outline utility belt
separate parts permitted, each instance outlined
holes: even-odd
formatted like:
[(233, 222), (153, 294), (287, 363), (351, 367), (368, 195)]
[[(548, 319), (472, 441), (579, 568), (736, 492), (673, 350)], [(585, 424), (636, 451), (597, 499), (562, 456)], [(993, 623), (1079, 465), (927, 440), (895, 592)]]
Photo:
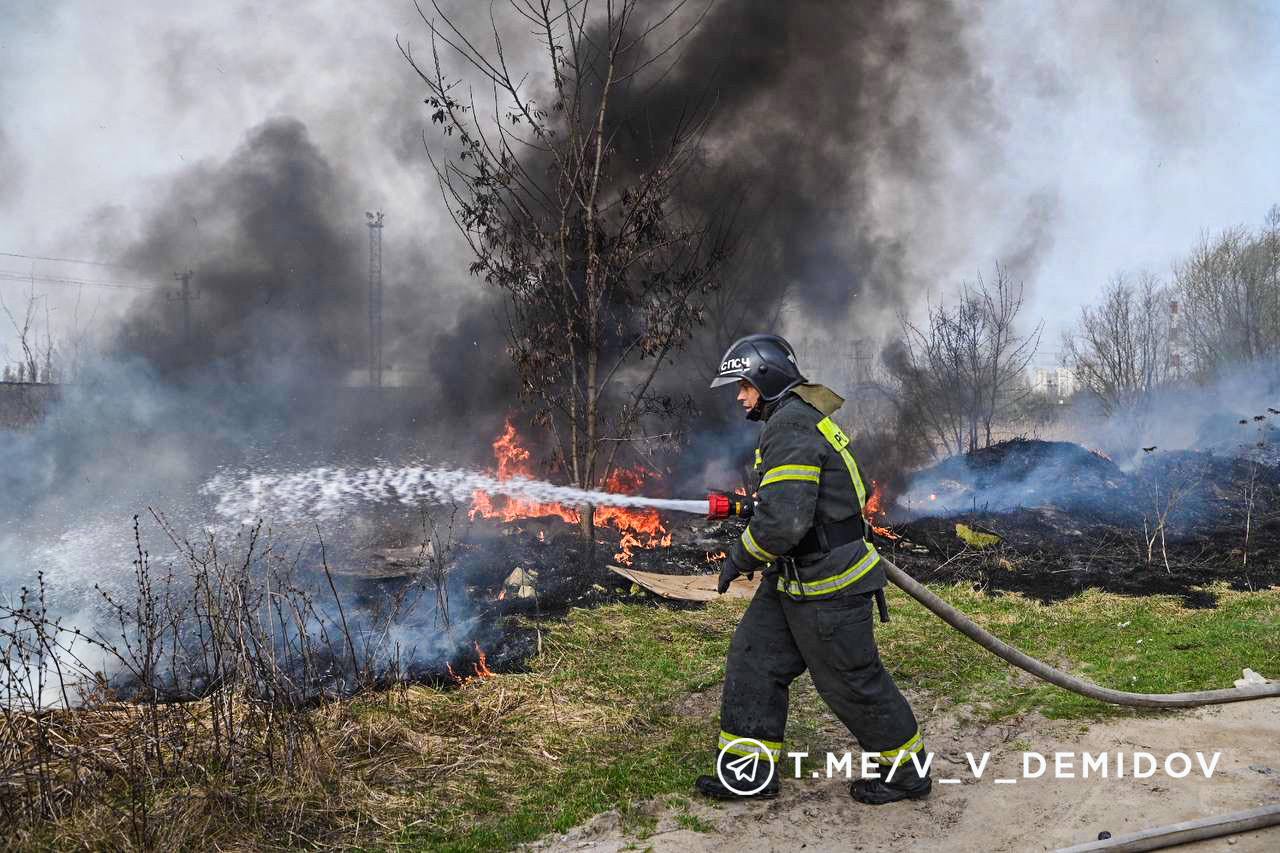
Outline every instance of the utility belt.
[[(816, 523), (789, 554), (779, 557), (775, 562), (779, 570), (778, 588), (795, 602), (829, 595), (855, 582), (872, 569), (879, 560), (879, 556), (869, 538), (869, 525), (860, 514), (843, 520), (826, 524)], [(867, 551), (863, 557), (840, 574), (820, 581), (806, 582), (799, 577), (798, 561), (816, 557), (821, 558), (835, 549), (860, 540), (867, 541)], [(882, 587), (874, 591), (880, 622), (889, 622), (887, 601)]]
[(822, 556), (841, 546), (863, 539), (869, 539), (870, 529), (864, 518), (859, 514), (840, 521), (825, 524), (816, 523), (789, 552), (789, 556), (800, 559), (816, 556)]

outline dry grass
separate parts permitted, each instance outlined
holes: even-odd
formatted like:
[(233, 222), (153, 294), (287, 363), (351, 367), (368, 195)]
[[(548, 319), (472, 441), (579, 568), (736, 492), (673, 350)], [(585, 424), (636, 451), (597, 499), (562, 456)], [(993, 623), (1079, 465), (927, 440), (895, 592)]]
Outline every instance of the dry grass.
[[(691, 614), (634, 606), (576, 613), (547, 636), (528, 673), (468, 679), (456, 687), (401, 686), (299, 710), (268, 725), (269, 708), (252, 698), (223, 696), (159, 707), (153, 716), (145, 705), (115, 704), (20, 718), (5, 751), (6, 786), (19, 786), (32, 761), (42, 761), (56, 819), (18, 821), (7, 828), (16, 847), (70, 849), (259, 849), (417, 846), (467, 834), (480, 816), (519, 812), (532, 784), (572, 773), (575, 765), (606, 761), (615, 745), (651, 735), (670, 700), (698, 682), (715, 681), (735, 609), (722, 607)], [(234, 751), (214, 749), (214, 721), (225, 716), (228, 705), (241, 723)], [(629, 665), (619, 659), (629, 641), (637, 652)], [(69, 792), (88, 783), (95, 795), (74, 797)]]
[[(642, 605), (617, 605), (573, 612), (561, 622), (543, 623), (541, 651), (526, 673), (471, 680), (449, 689), (407, 685), (283, 713), (243, 694), (160, 707), (155, 720), (144, 706), (113, 705), (28, 719), (16, 738), (5, 738), (5, 780), (13, 783), (16, 751), (31, 755), (39, 738), (54, 746), (50, 775), (67, 784), (79, 773), (92, 792), (52, 819), (11, 823), (7, 838), (14, 847), (73, 849), (506, 849), (551, 831), (563, 831), (596, 813), (686, 788), (710, 761), (715, 712), (691, 716), (678, 712), (691, 694), (712, 693), (723, 675), (723, 655), (743, 604), (725, 602), (689, 612)], [(1150, 691), (1223, 686), (1246, 664), (1275, 677), (1256, 656), (1280, 640), (1280, 590), (1250, 593), (1223, 592), (1216, 610), (1188, 610), (1171, 598), (1130, 598), (1093, 592), (1047, 607), (1016, 596), (991, 597), (962, 587), (946, 587), (941, 594), (1031, 653), (1066, 663), (1104, 684)], [(980, 714), (996, 718), (1034, 708), (1054, 716), (1099, 716), (1110, 709), (1025, 680), (895, 593), (893, 622), (879, 628), (882, 654), (901, 681), (951, 703), (981, 698)], [(816, 748), (824, 735), (820, 707), (798, 695), (787, 740), (799, 750)], [(242, 722), (235, 750), (215, 750), (213, 720), (225, 718), (225, 706)]]

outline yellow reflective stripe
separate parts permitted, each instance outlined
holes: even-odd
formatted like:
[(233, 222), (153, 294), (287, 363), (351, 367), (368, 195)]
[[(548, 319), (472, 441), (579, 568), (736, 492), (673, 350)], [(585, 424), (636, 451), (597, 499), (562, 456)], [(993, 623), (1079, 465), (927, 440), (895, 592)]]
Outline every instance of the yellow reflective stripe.
[(763, 464), (762, 454), (760, 448), (755, 448), (755, 467), (758, 468)]
[(817, 428), (832, 446), (840, 455), (847, 468), (857, 496), (860, 510), (865, 504), (867, 496), (866, 490), (857, 465), (852, 455), (848, 450), (849, 439), (830, 417), (825, 417), (817, 424)]
[(828, 595), (843, 589), (861, 579), (879, 562), (880, 556), (872, 544), (867, 542), (868, 552), (850, 567), (838, 575), (811, 582), (788, 581), (779, 577), (777, 590), (806, 597)]
[(742, 543), (748, 552), (754, 557), (764, 562), (771, 562), (777, 559), (777, 556), (762, 548), (756, 541), (751, 531), (749, 525), (744, 531), (741, 537)]
[(806, 465), (781, 465), (768, 470), (761, 479), (760, 487), (782, 481), (801, 481), (819, 483), (821, 467)]
[(824, 436), (837, 450), (841, 450), (848, 446), (850, 442), (848, 438), (834, 421), (829, 417), (825, 417), (817, 423), (817, 427)]
[[(727, 753), (744, 756), (758, 753), (765, 754), (755, 743), (740, 742), (727, 749)], [(766, 751), (770, 754), (775, 761), (779, 759), (783, 744), (758, 738), (750, 738), (754, 741), (764, 746)], [(722, 730), (719, 735), (718, 749), (724, 750), (731, 743), (744, 737), (726, 732)]]
[(918, 729), (914, 736), (900, 747), (895, 749), (881, 751), (876, 759), (881, 763), (890, 764), (918, 753), (924, 747), (920, 731)]

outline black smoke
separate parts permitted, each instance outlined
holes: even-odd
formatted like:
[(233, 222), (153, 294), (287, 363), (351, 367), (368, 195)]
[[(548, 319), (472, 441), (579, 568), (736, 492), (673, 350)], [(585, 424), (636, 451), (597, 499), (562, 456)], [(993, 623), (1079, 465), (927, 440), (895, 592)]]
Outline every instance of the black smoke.
[[(927, 272), (933, 260), (910, 240), (915, 223), (882, 211), (886, 186), (922, 207), (952, 176), (946, 171), (950, 150), (958, 141), (983, 140), (997, 147), (1000, 117), (968, 44), (969, 21), (956, 4), (777, 2), (718, 2), (671, 54), (654, 58), (692, 22), (680, 19), (659, 28), (629, 71), (653, 58), (654, 62), (613, 95), (608, 128), (615, 150), (610, 163), (612, 185), (620, 187), (657, 164), (677, 126), (706, 115), (699, 160), (676, 189), (677, 213), (692, 222), (734, 224), (736, 250), (723, 271), (722, 291), (706, 322), (660, 387), (663, 393), (687, 397), (714, 416), (733, 409), (706, 395), (703, 379), (727, 343), (742, 334), (779, 328), (786, 309), (797, 309), (797, 330), (841, 340), (862, 335), (879, 337), (883, 322), (934, 284)], [(442, 340), (435, 351), (438, 360), (465, 347), (484, 325), (498, 349), (502, 330), (495, 308), (497, 296), (491, 292), (464, 320), (466, 331)], [(1038, 234), (1047, 229), (1053, 206), (1031, 204)], [(1019, 259), (1032, 260), (1034, 245), (1017, 246)], [(597, 45), (605, 41), (601, 23), (588, 37)], [(536, 176), (545, 171), (531, 159), (525, 171)], [(438, 148), (448, 153), (448, 141), (441, 137)]]
[[(349, 178), (326, 159), (300, 121), (282, 117), (257, 126), (225, 163), (198, 167), (178, 177), (147, 223), (143, 239), (125, 252), (125, 263), (150, 274), (152, 280), (169, 282), (169, 290), (150, 295), (128, 316), (117, 342), (121, 350), (142, 356), (164, 375), (216, 368), (237, 381), (303, 381), (331, 384), (360, 363), (368, 338), (362, 333), (364, 270), (358, 198)], [(173, 272), (195, 268), (193, 302), (186, 307), (179, 298)], [(182, 314), (189, 308), (193, 318), (189, 340)]]
[(801, 309), (801, 324), (839, 337), (872, 332), (878, 319), (916, 298), (926, 282), (909, 241), (915, 222), (895, 221), (878, 206), (885, 186), (907, 198), (927, 201), (945, 182), (950, 149), (962, 140), (985, 139), (995, 146), (1000, 118), (968, 43), (969, 20), (955, 3), (841, 2), (759, 2), (717, 3), (682, 48), (679, 60), (657, 85), (633, 86), (618, 111), (629, 132), (619, 162), (642, 162), (645, 140), (659, 138), (699, 101), (707, 104), (712, 119), (705, 136), (705, 172), (681, 188), (682, 204), (705, 219), (736, 203), (742, 240), (740, 263), (731, 267), (730, 289), (752, 303), (751, 316), (768, 320), (783, 301)]
[[(724, 272), (723, 308), (688, 350), (668, 392), (693, 382), (732, 337), (778, 323), (785, 308), (798, 308), (798, 325), (836, 338), (867, 334), (929, 284), (910, 246), (911, 221), (887, 221), (882, 209), (884, 186), (925, 202), (944, 181), (949, 148), (957, 139), (994, 138), (999, 118), (967, 41), (968, 19), (954, 4), (729, 2), (716, 4), (668, 62), (662, 58), (623, 92), (611, 116), (616, 125), (615, 179), (648, 167), (677, 121), (703, 109), (710, 115), (698, 166), (677, 191), (681, 214), (698, 221), (734, 221), (738, 248)], [(299, 120), (278, 117), (255, 128), (228, 160), (192, 168), (176, 178), (123, 259), (172, 291), (146, 298), (128, 317), (116, 341), (119, 352), (142, 356), (160, 377), (216, 376), (229, 382), (319, 387), (338, 385), (366, 365), (365, 241), (360, 193), (350, 169), (325, 155)], [(515, 401), (499, 295), (465, 273), (466, 257), (433, 262), (423, 241), (403, 241), (399, 279), (387, 279), (386, 359), (409, 372), (431, 401), (433, 418), (489, 428)], [(428, 122), (422, 114), (378, 120), (399, 155), (415, 136), (406, 128)], [(174, 271), (193, 268), (196, 300), (187, 306), (175, 296)], [(654, 35), (654, 50), (685, 23), (675, 22)], [(188, 306), (193, 319), (188, 339), (182, 314)]]
[[(117, 361), (148, 382), (148, 394), (165, 400), (165, 423), (140, 423), (136, 408), (111, 415), (130, 441), (142, 432), (190, 437), (192, 429), (216, 430), (218, 446), (278, 456), (282, 446), (322, 458), (338, 449), (388, 456), (427, 448), (482, 462), (504, 417), (518, 407), (499, 295), (466, 273), (467, 258), (432, 250), (438, 235), (387, 240), (385, 359), (410, 377), (405, 388), (375, 390), (355, 387), (368, 359), (365, 204), (354, 165), (325, 151), (301, 121), (283, 116), (257, 125), (228, 157), (186, 168), (160, 194), (137, 239), (117, 256), (159, 289), (138, 298), (111, 346)], [(648, 167), (665, 134), (692, 109), (710, 115), (697, 168), (678, 189), (679, 211), (692, 219), (733, 221), (739, 230), (738, 251), (725, 269), (720, 316), (711, 318), (657, 390), (714, 415), (737, 416), (727, 395), (711, 395), (702, 382), (708, 365), (733, 336), (777, 325), (788, 307), (798, 308), (799, 325), (836, 338), (865, 334), (892, 309), (910, 302), (925, 281), (908, 246), (911, 221), (887, 221), (881, 206), (885, 185), (925, 202), (944, 182), (949, 147), (958, 139), (994, 137), (999, 119), (969, 48), (965, 15), (952, 4), (717, 3), (675, 54), (671, 69), (661, 60), (623, 92), (615, 111), (615, 178)], [(412, 138), (405, 126), (428, 124), (416, 90), (406, 90), (402, 118), (383, 115), (376, 123), (399, 154)], [(181, 300), (174, 272), (193, 270), (191, 302)], [(719, 435), (725, 425), (715, 416), (692, 426)], [(693, 438), (699, 449), (723, 444)]]

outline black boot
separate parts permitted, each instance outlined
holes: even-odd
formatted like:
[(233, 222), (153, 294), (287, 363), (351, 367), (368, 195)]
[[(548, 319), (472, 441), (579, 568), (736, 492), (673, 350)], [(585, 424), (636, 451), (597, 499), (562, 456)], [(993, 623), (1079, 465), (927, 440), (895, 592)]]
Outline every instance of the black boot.
[(752, 758), (723, 752), (718, 758), (720, 765), (718, 774), (700, 776), (696, 783), (697, 790), (703, 795), (720, 800), (773, 799), (779, 795), (780, 785), (778, 767), (766, 758)]
[[(696, 789), (703, 795), (720, 800), (773, 799), (778, 798), (780, 791), (780, 784), (776, 774), (763, 789), (753, 794), (740, 794), (724, 786), (715, 775), (703, 775), (697, 778)], [(744, 785), (745, 789), (750, 790), (755, 785)]]
[[(863, 779), (854, 780), (850, 787), (850, 796), (855, 800), (864, 804), (881, 805), (905, 799), (923, 799), (931, 793), (931, 780), (927, 774), (920, 774), (909, 761), (895, 770), (891, 781), (885, 778)], [(883, 775), (888, 776), (887, 770)]]

